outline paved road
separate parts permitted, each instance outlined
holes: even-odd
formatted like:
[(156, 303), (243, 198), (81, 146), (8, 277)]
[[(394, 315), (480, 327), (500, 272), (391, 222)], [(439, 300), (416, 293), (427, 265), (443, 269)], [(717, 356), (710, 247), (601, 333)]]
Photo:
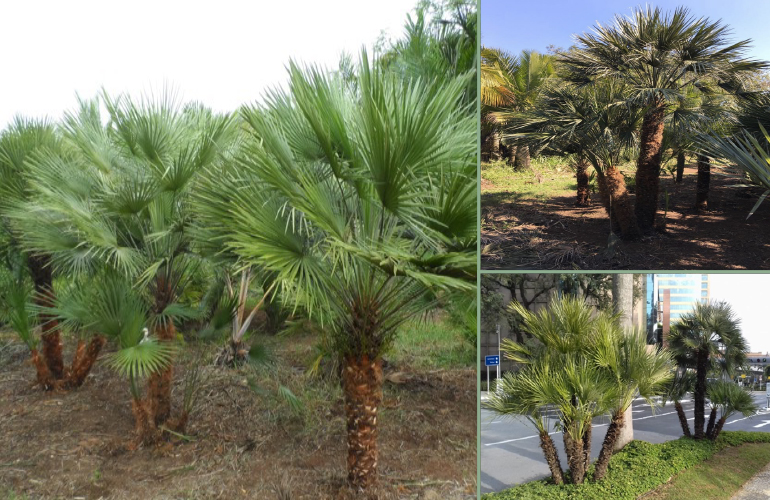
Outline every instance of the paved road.
[[(539, 439), (532, 425), (522, 418), (495, 420), (492, 412), (482, 409), (481, 420), (481, 492), (499, 491), (520, 483), (546, 477), (550, 475), (539, 444)], [(641, 399), (633, 403), (634, 438), (654, 443), (659, 443), (682, 437), (682, 430), (673, 404), (652, 411), (650, 406)], [(754, 398), (762, 409), (760, 414), (750, 419), (744, 418), (739, 414), (730, 418), (724, 426), (724, 430), (770, 431), (770, 410), (765, 408), (767, 400), (765, 392), (753, 392)], [(610, 418), (604, 416), (594, 420), (592, 439), (592, 460), (597, 459)], [(559, 450), (562, 467), (566, 468), (566, 456), (563, 451), (562, 436), (553, 426), (556, 420), (551, 420), (552, 437)], [(691, 427), (694, 419), (692, 398), (682, 402)], [(706, 419), (710, 409), (706, 407)]]

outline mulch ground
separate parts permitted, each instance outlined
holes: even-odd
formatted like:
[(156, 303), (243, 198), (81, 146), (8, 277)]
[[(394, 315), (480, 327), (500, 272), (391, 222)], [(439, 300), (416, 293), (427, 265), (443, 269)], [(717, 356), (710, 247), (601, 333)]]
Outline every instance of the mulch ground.
[[(376, 498), (475, 499), (476, 483), (476, 378), (474, 369), (421, 371), (400, 367), (396, 383), (386, 382), (380, 417), (380, 484), (366, 495), (355, 494), (345, 486), (346, 433), (341, 392), (334, 381), (321, 382), (308, 380), (293, 353), (279, 354), (274, 370), (262, 370), (255, 381), (250, 371), (205, 365), (199, 403), (186, 432), (188, 437), (130, 451), (133, 424), (127, 383), (103, 362), (104, 354), (82, 388), (66, 393), (44, 393), (32, 384), (34, 373), (23, 345), (0, 342), (0, 497), (109, 499), (166, 498), (212, 499), (257, 498), (261, 499)], [(310, 396), (304, 411), (296, 414), (275, 395), (276, 371), (281, 370), (282, 383), (293, 382), (297, 394), (304, 383)], [(180, 401), (185, 368), (183, 360), (176, 371), (175, 399)], [(205, 346), (188, 346), (184, 350), (211, 349)]]
[[(493, 197), (502, 198), (506, 194), (484, 195), (486, 183), (482, 182), (482, 269), (519, 270), (550, 269), (705, 270), (742, 269), (751, 270), (770, 269), (770, 203), (763, 203), (747, 221), (747, 216), (764, 189), (739, 187), (734, 185), (744, 183), (738, 171), (733, 169), (712, 170), (708, 212), (699, 212), (694, 208), (697, 171), (694, 165), (688, 165), (682, 184), (676, 184), (670, 175), (662, 174), (660, 189), (661, 197), (657, 217), (658, 231), (635, 242), (620, 241), (611, 235), (609, 219), (595, 192), (591, 208), (576, 208), (574, 195), (541, 200), (517, 198), (514, 202), (494, 204)], [(668, 190), (668, 211), (664, 200)]]

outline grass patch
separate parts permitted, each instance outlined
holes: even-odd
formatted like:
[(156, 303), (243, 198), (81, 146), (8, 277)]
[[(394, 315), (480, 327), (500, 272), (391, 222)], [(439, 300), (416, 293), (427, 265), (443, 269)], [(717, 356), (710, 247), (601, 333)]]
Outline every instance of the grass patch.
[[(611, 458), (608, 473), (604, 480), (598, 483), (593, 483), (593, 465), (589, 470), (586, 483), (582, 485), (554, 485), (549, 479), (529, 482), (500, 492), (482, 495), (484, 500), (540, 499), (549, 500), (574, 499), (579, 500), (634, 499), (667, 483), (671, 477), (705, 462), (719, 451), (749, 443), (770, 443), (770, 433), (750, 432), (732, 432), (724, 431), (716, 443), (706, 440), (700, 441), (684, 438), (660, 444), (653, 444), (642, 441), (633, 441), (622, 450)], [(682, 498), (711, 498), (693, 493), (690, 483), (685, 480), (687, 491)], [(721, 477), (722, 471), (717, 468), (714, 472), (714, 476)], [(762, 461), (759, 468), (767, 464), (767, 461)]]
[[(556, 157), (533, 158), (530, 171), (517, 171), (503, 161), (482, 163), (482, 178), (492, 184), (483, 186), (482, 199), (482, 206), (494, 205), (500, 203), (510, 203), (520, 200), (527, 200), (545, 203), (551, 199), (559, 197), (573, 197), (577, 188), (574, 170), (569, 166), (568, 159)], [(635, 165), (634, 161), (628, 161), (617, 166), (625, 175), (628, 188), (633, 191), (634, 185)]]
[(415, 368), (437, 369), (462, 368), (476, 365), (476, 350), (465, 340), (462, 327), (453, 322), (445, 315), (438, 318), (411, 322), (402, 327), (391, 349), (385, 357), (398, 366), (404, 365)]
[(704, 462), (684, 471), (675, 477), (672, 482), (659, 488), (652, 493), (645, 496), (645, 500), (688, 500), (692, 498), (711, 499), (729, 499), (755, 474), (765, 467), (770, 461), (770, 444), (764, 443), (758, 444), (754, 443), (736, 447), (730, 447), (719, 452)]
[(496, 200), (511, 202), (520, 199), (547, 199), (560, 196), (568, 196), (574, 193), (576, 187), (574, 171), (565, 164), (555, 166), (550, 165), (540, 166), (534, 163), (532, 169), (525, 171), (517, 171), (503, 162), (495, 162), (482, 165), (482, 177), (493, 185), (485, 188), (482, 197), (482, 204), (488, 195), (500, 194), (504, 197), (496, 196)]

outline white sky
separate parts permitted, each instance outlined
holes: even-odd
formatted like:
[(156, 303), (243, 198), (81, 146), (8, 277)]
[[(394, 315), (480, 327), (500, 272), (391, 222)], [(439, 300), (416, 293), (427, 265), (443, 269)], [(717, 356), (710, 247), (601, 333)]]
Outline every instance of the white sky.
[(724, 300), (730, 304), (741, 321), (742, 331), (749, 344), (751, 352), (770, 352), (770, 323), (768, 319), (770, 304), (768, 300), (770, 288), (770, 274), (710, 274), (710, 299), (715, 300)]
[(0, 78), (0, 129), (5, 128), (15, 114), (59, 119), (64, 111), (76, 107), (76, 92), (85, 98), (93, 97), (103, 85), (111, 94), (126, 92), (133, 94), (172, 86), (184, 101), (198, 100), (218, 111), (232, 111), (242, 104), (260, 99), (263, 90), (286, 81), (285, 68), (290, 58), (335, 69), (344, 50), (356, 59), (363, 44), (370, 49), (383, 31), (392, 40), (402, 35), (407, 13), (412, 13), (417, 0), (362, 1), (358, 0), (313, 1), (309, 0), (245, 1), (221, 0), (208, 2), (168, 0), (97, 1), (93, 0), (3, 0), (0, 4), (0, 46), (2, 50), (2, 74)]

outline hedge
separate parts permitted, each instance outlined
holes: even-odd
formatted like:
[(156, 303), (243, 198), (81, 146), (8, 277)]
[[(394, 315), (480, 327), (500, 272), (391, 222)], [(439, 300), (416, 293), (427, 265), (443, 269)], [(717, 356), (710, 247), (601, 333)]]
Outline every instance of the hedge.
[(497, 493), (482, 494), (482, 500), (541, 499), (546, 500), (569, 499), (580, 500), (635, 499), (640, 495), (654, 489), (667, 482), (678, 473), (707, 459), (720, 450), (730, 446), (738, 446), (745, 443), (770, 443), (770, 432), (723, 431), (720, 435), (716, 443), (706, 440), (696, 441), (690, 438), (684, 438), (659, 444), (653, 444), (642, 441), (633, 441), (611, 458), (608, 473), (604, 480), (597, 483), (593, 482), (593, 465), (589, 470), (584, 485), (556, 485), (549, 479), (528, 482)]

